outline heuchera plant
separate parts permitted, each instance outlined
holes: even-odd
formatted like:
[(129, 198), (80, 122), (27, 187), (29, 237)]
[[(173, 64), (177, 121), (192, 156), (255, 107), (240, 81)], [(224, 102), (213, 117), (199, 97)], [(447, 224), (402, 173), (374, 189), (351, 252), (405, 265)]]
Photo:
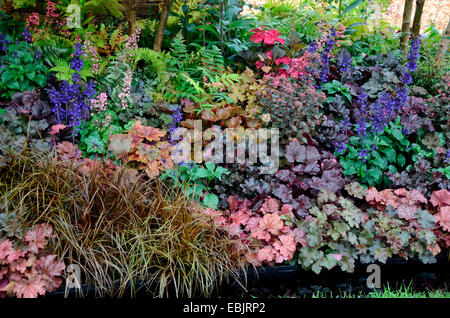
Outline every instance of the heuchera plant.
[(438, 209), (438, 213), (434, 215), (436, 219), (445, 231), (450, 232), (450, 191), (446, 189), (443, 189), (438, 191), (434, 191), (431, 196), (430, 201), (431, 204)]
[(214, 217), (215, 222), (228, 229), (231, 234), (237, 238), (244, 239), (250, 249), (246, 255), (247, 260), (252, 264), (257, 265), (265, 264), (272, 265), (285, 262), (292, 259), (296, 250), (295, 233), (294, 235), (292, 224), (285, 220), (293, 217), (291, 206), (286, 204), (282, 205), (276, 199), (269, 197), (266, 198), (261, 206), (255, 210), (254, 206), (252, 210), (250, 200), (240, 200), (235, 196), (230, 196), (227, 200), (230, 209), (223, 212), (207, 209), (206, 212)]
[(64, 263), (58, 260), (56, 255), (51, 255), (44, 253), (49, 239), (55, 237), (51, 225), (39, 224), (25, 234), (23, 239), (24, 247), (16, 247), (11, 240), (7, 239), (0, 242), (0, 297), (11, 296), (21, 298), (36, 298), (40, 295), (43, 296), (47, 292), (53, 291), (61, 285), (62, 281), (60, 277), (65, 268)]
[(162, 138), (166, 136), (167, 132), (148, 126), (142, 126), (140, 121), (136, 121), (127, 134), (116, 134), (109, 137), (110, 143), (108, 149), (112, 152), (116, 159), (121, 159), (126, 163), (134, 161), (138, 163), (140, 169), (144, 169), (148, 176), (152, 178), (157, 177), (160, 171), (169, 168), (173, 168), (173, 163), (171, 155), (172, 149), (168, 141), (163, 141)]
[(308, 210), (312, 206), (308, 195), (316, 196), (322, 189), (326, 189), (334, 193), (338, 192), (345, 185), (345, 181), (342, 176), (342, 168), (332, 154), (325, 152), (320, 152), (316, 146), (310, 144), (306, 145), (302, 145), (296, 138), (286, 146), (285, 153), (285, 157), (290, 166), (286, 169), (281, 169), (275, 174), (279, 181), (277, 188), (273, 191), (274, 195), (281, 199), (283, 203), (289, 203), (298, 215), (305, 216)]
[(309, 77), (305, 77), (300, 80), (292, 80), (289, 78), (281, 76), (276, 77), (270, 76), (265, 76), (264, 81), (266, 87), (258, 93), (259, 100), (262, 108), (262, 113), (270, 115), (270, 121), (274, 127), (281, 129), (281, 136), (282, 140), (288, 140), (291, 138), (299, 138), (304, 133), (315, 134), (315, 127), (327, 118), (322, 114), (322, 105), (325, 100), (325, 94), (316, 90), (314, 86), (314, 81)]
[[(436, 221), (430, 213), (416, 208), (415, 218), (410, 218), (399, 209), (389, 206), (383, 212), (373, 209), (369, 209), (365, 212), (356, 207), (352, 201), (336, 195), (324, 189), (318, 196), (318, 205), (311, 208), (309, 212), (312, 216), (301, 220), (297, 220), (296, 239), (301, 245), (299, 251), (298, 262), (306, 269), (311, 269), (318, 274), (324, 268), (330, 269), (338, 265), (344, 271), (353, 272), (356, 259), (366, 263), (377, 261), (384, 263), (395, 254), (406, 259), (410, 257), (418, 256), (421, 261), (425, 263), (435, 262), (434, 256), (440, 252), (440, 248), (437, 244), (437, 239), (433, 231)], [(412, 194), (400, 192), (404, 196), (400, 197), (412, 196), (414, 200), (421, 202), (425, 199), (414, 192)], [(348, 188), (349, 193), (356, 191), (360, 197), (361, 191), (354, 186)], [(374, 189), (366, 195), (371, 199)]]

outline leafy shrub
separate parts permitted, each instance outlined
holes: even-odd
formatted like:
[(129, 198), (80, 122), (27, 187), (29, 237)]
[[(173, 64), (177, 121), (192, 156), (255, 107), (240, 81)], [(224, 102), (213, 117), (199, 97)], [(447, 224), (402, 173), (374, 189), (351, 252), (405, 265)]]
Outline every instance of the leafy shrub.
[(388, 126), (384, 128), (381, 134), (370, 133), (365, 136), (356, 135), (349, 138), (349, 144), (341, 154), (336, 150), (336, 155), (340, 158), (339, 161), (344, 170), (344, 175), (356, 175), (361, 182), (367, 185), (390, 185), (390, 180), (385, 173), (389, 171), (394, 174), (401, 169), (407, 169), (418, 157), (427, 158), (432, 157), (433, 153), (421, 148), (419, 144), (411, 143), (403, 132), (403, 128), (400, 123), (400, 117), (394, 122), (390, 122)]
[(297, 81), (292, 81), (288, 78), (282, 76), (278, 77), (265, 76), (265, 89), (259, 93), (262, 114), (270, 114), (270, 122), (276, 127), (280, 129), (280, 135), (283, 141), (287, 141), (291, 138), (301, 137), (303, 133), (315, 134), (315, 127), (319, 125), (325, 118), (322, 113), (322, 104), (325, 99), (325, 95), (318, 92), (314, 86), (314, 82), (309, 78), (303, 78)]
[(222, 175), (229, 174), (228, 170), (211, 162), (206, 162), (205, 167), (201, 167), (195, 163), (184, 163), (180, 164), (174, 169), (166, 169), (161, 175), (161, 180), (170, 180), (174, 186), (179, 186), (183, 188), (187, 197), (192, 197), (206, 207), (216, 209), (219, 202), (218, 196), (210, 192), (211, 188), (207, 185), (216, 178), (220, 182), (222, 179)]
[(14, 93), (32, 90), (36, 87), (45, 87), (47, 83), (47, 77), (48, 71), (41, 58), (33, 48), (31, 45), (24, 41), (18, 41), (7, 45), (4, 50), (0, 50), (0, 57), (2, 66), (0, 70), (1, 81), (0, 86), (0, 92), (2, 97), (9, 99)]
[(22, 93), (15, 93), (9, 106), (2, 112), (0, 126), (0, 166), (3, 166), (10, 162), (12, 156), (20, 152), (24, 147), (28, 147), (32, 150), (38, 152), (44, 152), (49, 150), (51, 145), (51, 139), (48, 135), (48, 129), (56, 120), (51, 111), (47, 103), (39, 97), (36, 93), (30, 91), (26, 91)]

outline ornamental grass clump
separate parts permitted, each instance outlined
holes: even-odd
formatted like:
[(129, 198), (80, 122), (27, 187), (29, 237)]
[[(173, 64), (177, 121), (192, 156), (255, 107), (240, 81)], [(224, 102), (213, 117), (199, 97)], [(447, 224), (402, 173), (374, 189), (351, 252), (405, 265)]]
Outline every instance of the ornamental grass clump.
[[(70, 163), (66, 155), (64, 161), (52, 154), (41, 157), (24, 152), (13, 159), (10, 165), (0, 170), (0, 199), (3, 204), (1, 212), (14, 214), (19, 222), (25, 226), (43, 223), (52, 225), (56, 237), (52, 246), (52, 252), (63, 257), (66, 265), (75, 264), (81, 266), (81, 284), (95, 284), (97, 295), (122, 296), (128, 289), (134, 294), (140, 289), (159, 297), (171, 295), (179, 297), (200, 295), (209, 296), (220, 281), (232, 277), (237, 278), (244, 264), (242, 253), (236, 247), (237, 241), (232, 239), (227, 230), (216, 225), (200, 206), (184, 196), (181, 190), (166, 187), (156, 180), (150, 180), (131, 169), (112, 167), (112, 163), (93, 165), (89, 163), (89, 169), (82, 169), (83, 161), (78, 159)], [(137, 285), (138, 279), (144, 282)]]

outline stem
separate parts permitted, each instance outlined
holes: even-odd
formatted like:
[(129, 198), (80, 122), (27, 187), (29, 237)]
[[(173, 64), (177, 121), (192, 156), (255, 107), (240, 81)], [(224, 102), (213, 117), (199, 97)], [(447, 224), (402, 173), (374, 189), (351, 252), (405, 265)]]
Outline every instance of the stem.
[(401, 50), (405, 52), (406, 54), (408, 47), (408, 43), (410, 31), (410, 27), (413, 4), (413, 0), (405, 0), (402, 23), (400, 44)]
[(416, 38), (418, 35), (419, 37), (421, 23), (421, 19), (423, 11), (424, 3), (425, 5), (425, 0), (416, 0), (416, 9), (413, 22), (412, 31), (411, 29), (413, 38)]
[(220, 19), (220, 49), (222, 53), (223, 51), (223, 11), (224, 5), (223, 0), (221, 0), (221, 4)]
[(341, 18), (341, 4), (342, 0), (339, 0), (338, 3), (338, 19), (340, 22)]

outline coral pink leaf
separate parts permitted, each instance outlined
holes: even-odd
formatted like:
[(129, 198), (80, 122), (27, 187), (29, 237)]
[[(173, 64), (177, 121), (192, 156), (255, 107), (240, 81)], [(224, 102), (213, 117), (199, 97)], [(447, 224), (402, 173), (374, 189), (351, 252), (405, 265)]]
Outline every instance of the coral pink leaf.
[(431, 196), (430, 201), (432, 204), (432, 205), (436, 207), (437, 206), (441, 207), (446, 206), (450, 206), (450, 191), (449, 191), (446, 189), (441, 189), (443, 190), (435, 191), (433, 192)]
[(46, 285), (46, 281), (40, 276), (37, 275), (30, 279), (23, 279), (14, 283), (13, 291), (18, 298), (36, 298), (40, 295), (45, 295), (46, 289), (45, 290)]

